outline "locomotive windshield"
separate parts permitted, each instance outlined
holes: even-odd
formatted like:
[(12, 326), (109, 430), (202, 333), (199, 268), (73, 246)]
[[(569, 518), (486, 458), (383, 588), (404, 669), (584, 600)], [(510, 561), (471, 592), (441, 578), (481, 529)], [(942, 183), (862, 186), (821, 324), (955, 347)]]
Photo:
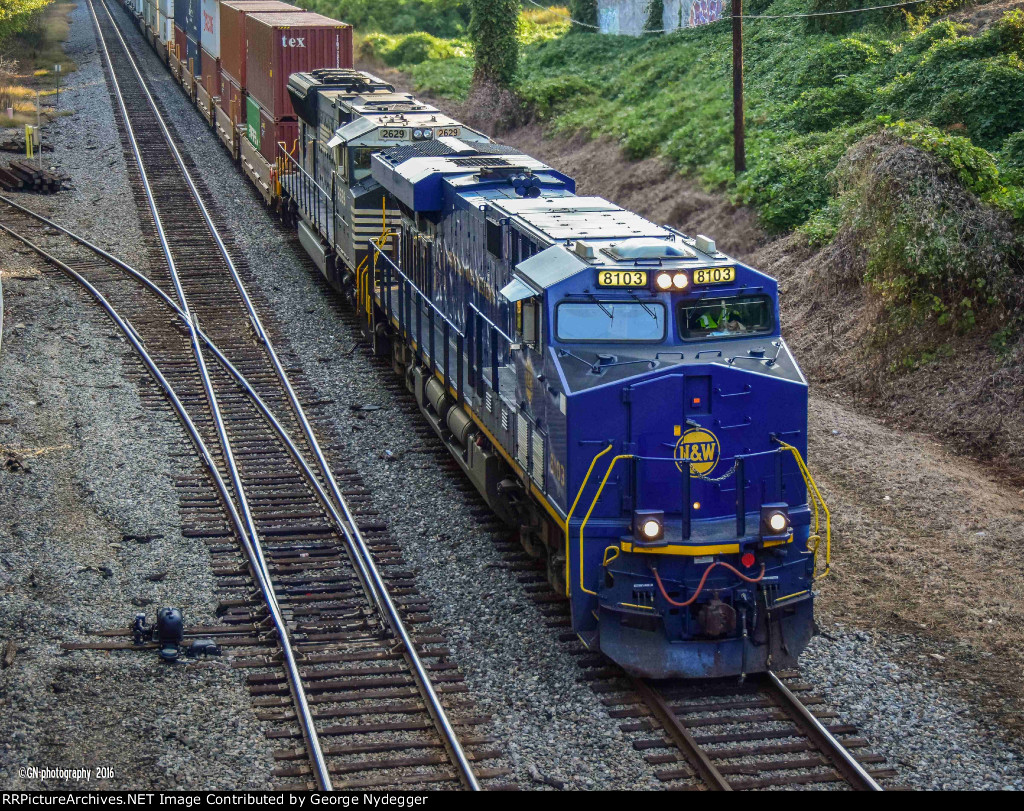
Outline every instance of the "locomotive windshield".
[(663, 340), (665, 333), (665, 307), (659, 302), (594, 301), (590, 302), (564, 302), (558, 305), (556, 316), (558, 339), (562, 341), (646, 342)]
[(768, 296), (706, 298), (696, 302), (684, 302), (679, 305), (678, 314), (680, 337), (684, 340), (699, 340), (767, 334), (771, 332), (774, 324), (772, 302)]

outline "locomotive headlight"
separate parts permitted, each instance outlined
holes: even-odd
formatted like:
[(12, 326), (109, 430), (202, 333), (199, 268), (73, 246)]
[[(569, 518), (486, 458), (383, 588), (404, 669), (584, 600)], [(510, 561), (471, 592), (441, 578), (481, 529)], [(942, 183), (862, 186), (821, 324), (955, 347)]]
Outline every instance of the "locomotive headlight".
[(664, 512), (659, 510), (636, 510), (633, 516), (633, 532), (635, 540), (644, 543), (658, 541), (664, 538)]
[(672, 276), (666, 272), (658, 273), (655, 280), (657, 287), (661, 290), (667, 290), (671, 289), (673, 283), (672, 280)]
[(790, 525), (788, 506), (784, 503), (761, 505), (761, 536), (780, 536), (786, 534)]
[(679, 290), (683, 290), (688, 286), (689, 280), (685, 273), (676, 273), (673, 277), (672, 282), (674, 287)]
[(431, 139), (433, 136), (433, 130), (429, 129), (424, 129), (422, 132), (423, 139)]
[(417, 129), (413, 130), (413, 138), (418, 140), (422, 138), (423, 136), (423, 131), (420, 129)]

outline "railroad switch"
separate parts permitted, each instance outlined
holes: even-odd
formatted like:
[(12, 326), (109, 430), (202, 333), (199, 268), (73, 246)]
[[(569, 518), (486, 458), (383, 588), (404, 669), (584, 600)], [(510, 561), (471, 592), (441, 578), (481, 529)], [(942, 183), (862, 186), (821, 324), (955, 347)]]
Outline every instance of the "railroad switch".
[(182, 654), (190, 658), (205, 656), (220, 655), (221, 651), (218, 645), (211, 639), (195, 639), (187, 646), (183, 646), (184, 626), (182, 614), (177, 608), (164, 607), (158, 610), (155, 624), (151, 625), (147, 622), (145, 613), (136, 614), (132, 629), (133, 643), (140, 646), (150, 642), (158, 643), (158, 656), (166, 662), (176, 662)]

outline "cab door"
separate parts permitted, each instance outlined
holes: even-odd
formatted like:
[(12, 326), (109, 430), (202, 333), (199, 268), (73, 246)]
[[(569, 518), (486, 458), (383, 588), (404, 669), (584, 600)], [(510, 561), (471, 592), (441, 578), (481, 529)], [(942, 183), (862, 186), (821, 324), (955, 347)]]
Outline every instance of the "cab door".
[(629, 480), (622, 493), (624, 510), (647, 509), (661, 509), (668, 513), (679, 513), (682, 495), (680, 472), (674, 460), (674, 450), (678, 437), (676, 433), (686, 430), (684, 410), (684, 391), (685, 379), (683, 375), (667, 375), (635, 383), (623, 389), (623, 398), (627, 412), (627, 452), (643, 459), (634, 460)]

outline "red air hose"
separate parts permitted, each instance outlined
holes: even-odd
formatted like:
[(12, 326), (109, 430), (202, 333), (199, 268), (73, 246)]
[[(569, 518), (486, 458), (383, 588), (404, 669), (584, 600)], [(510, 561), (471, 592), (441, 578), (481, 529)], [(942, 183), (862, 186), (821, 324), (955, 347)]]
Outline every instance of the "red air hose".
[(656, 568), (650, 567), (662, 597), (671, 605), (675, 607), (686, 607), (692, 604), (701, 593), (709, 575), (717, 566), (723, 566), (732, 572), (743, 581), (754, 584), (759, 582), (764, 578), (766, 564), (762, 563), (760, 572), (756, 578), (748, 577), (731, 565), (723, 561), (716, 561), (706, 569), (693, 595), (684, 602), (679, 602), (672, 599), (667, 593)]

